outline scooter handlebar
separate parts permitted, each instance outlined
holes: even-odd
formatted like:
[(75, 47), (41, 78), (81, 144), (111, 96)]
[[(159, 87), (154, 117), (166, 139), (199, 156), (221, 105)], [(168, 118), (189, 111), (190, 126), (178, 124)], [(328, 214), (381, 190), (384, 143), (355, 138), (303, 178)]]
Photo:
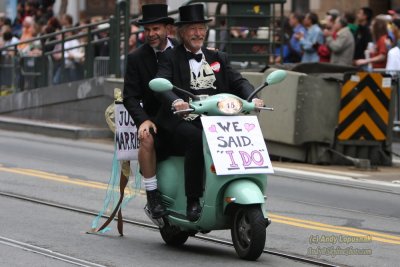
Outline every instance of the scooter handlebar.
[(266, 107), (255, 107), (256, 110), (261, 110), (274, 111), (274, 108)]
[(183, 113), (192, 112), (196, 109), (190, 108), (189, 109), (179, 110), (177, 110), (173, 111), (173, 114), (178, 114)]

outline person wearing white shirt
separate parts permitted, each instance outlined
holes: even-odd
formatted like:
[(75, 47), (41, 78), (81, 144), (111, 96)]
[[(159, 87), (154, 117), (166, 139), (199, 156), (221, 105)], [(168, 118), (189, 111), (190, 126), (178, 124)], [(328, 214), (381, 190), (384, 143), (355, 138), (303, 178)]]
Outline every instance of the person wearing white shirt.
[[(386, 71), (387, 69), (389, 74), (394, 75), (396, 74), (396, 70), (398, 73), (400, 70), (400, 40), (398, 40), (397, 45), (390, 49), (387, 56)], [(395, 32), (399, 31), (400, 27), (400, 20), (398, 19), (397, 19), (393, 21), (394, 27), (396, 27), (397, 31)], [(400, 36), (397, 36), (397, 39), (399, 39)]]

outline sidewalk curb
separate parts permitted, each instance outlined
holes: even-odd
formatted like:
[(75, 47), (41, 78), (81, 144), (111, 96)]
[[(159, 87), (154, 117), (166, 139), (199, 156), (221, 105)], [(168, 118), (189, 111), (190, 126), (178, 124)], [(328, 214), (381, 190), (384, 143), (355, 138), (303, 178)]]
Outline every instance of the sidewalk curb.
[(27, 132), (44, 135), (58, 137), (73, 139), (95, 138), (112, 138), (112, 132), (107, 128), (101, 128), (80, 126), (65, 124), (42, 121), (33, 120), (13, 117), (4, 116), (0, 116), (0, 128), (4, 130)]

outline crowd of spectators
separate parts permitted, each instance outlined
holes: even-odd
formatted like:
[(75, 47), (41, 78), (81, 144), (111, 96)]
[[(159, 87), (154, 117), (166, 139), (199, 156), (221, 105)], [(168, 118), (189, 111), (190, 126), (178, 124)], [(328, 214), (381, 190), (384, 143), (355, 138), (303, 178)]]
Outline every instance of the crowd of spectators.
[[(395, 10), (390, 10), (385, 14), (374, 16), (373, 11), (368, 7), (364, 7), (355, 12), (348, 12), (341, 14), (338, 10), (334, 9), (328, 10), (321, 21), (316, 13), (310, 12), (306, 14), (292, 13), (290, 14), (286, 23), (291, 27), (289, 36), (281, 43), (275, 54), (274, 63), (291, 63), (324, 62), (335, 64), (354, 66), (359, 67), (365, 70), (380, 69), (384, 69), (396, 71), (400, 71), (400, 8)], [(284, 26), (285, 37), (288, 35), (286, 27)], [(283, 57), (281, 57), (281, 47), (283, 46)]]
[[(32, 41), (28, 41), (48, 34), (57, 33), (71, 28), (97, 22), (104, 19), (101, 17), (94, 17), (89, 19), (84, 16), (78, 22), (74, 22), (72, 16), (68, 14), (57, 16), (53, 13), (53, 7), (55, 0), (31, 1), (27, 0), (19, 3), (17, 7), (17, 14), (14, 22), (0, 13), (0, 47), (11, 46), (7, 49), (2, 50), (1, 56), (5, 57), (17, 54), (22, 57), (27, 57), (28, 66), (35, 64), (35, 57), (43, 55), (50, 55), (53, 62), (53, 75), (52, 80), (54, 84), (62, 83), (61, 76), (64, 81), (70, 81), (82, 78), (83, 72), (83, 64), (85, 55), (83, 46), (87, 41), (86, 37), (69, 40), (64, 43), (64, 64), (62, 64), (61, 43), (55, 44), (53, 42), (62, 39), (62, 34), (57, 34), (40, 40)], [(108, 41), (98, 42), (95, 46), (95, 56), (109, 56), (109, 50)], [(79, 32), (73, 31), (69, 31), (64, 34), (64, 39), (80, 33), (87, 32), (87, 29), (83, 29)], [(93, 38), (99, 39), (107, 37), (105, 33), (100, 33)], [(109, 24), (99, 24), (99, 28), (109, 27)], [(63, 75), (61, 75), (61, 70), (64, 70)]]
[[(372, 10), (366, 6), (355, 12), (347, 12), (342, 14), (336, 9), (329, 10), (321, 21), (316, 13), (310, 12), (306, 14), (292, 13), (283, 21), (283, 28), (279, 30), (275, 40), (277, 44), (274, 55), (268, 59), (274, 63), (326, 62), (335, 64), (356, 66), (366, 70), (379, 69), (400, 70), (400, 38), (399, 34), (400, 22), (400, 9), (390, 10), (386, 14), (374, 16)], [(54, 64), (52, 81), (56, 84), (62, 82), (61, 77), (69, 81), (82, 78), (83, 71), (82, 67), (85, 57), (85, 51), (83, 45), (87, 43), (86, 37), (66, 41), (64, 45), (65, 53), (61, 55), (61, 44), (54, 44), (54, 41), (61, 39), (62, 35), (60, 34), (32, 42), (22, 42), (44, 35), (54, 33), (77, 26), (84, 25), (102, 20), (102, 18), (87, 18), (83, 16), (78, 22), (74, 22), (71, 16), (67, 14), (56, 16), (53, 12), (53, 5), (56, 0), (36, 1), (27, 1), (18, 4), (16, 17), (14, 21), (0, 14), (0, 47), (11, 46), (10, 50), (3, 50), (0, 56), (12, 56), (16, 53), (23, 57), (32, 57), (50, 54)], [(225, 30), (220, 33), (225, 35), (219, 38), (227, 39), (227, 33), (233, 38), (244, 38), (262, 33), (243, 27), (232, 27), (229, 31)], [(109, 41), (96, 43), (94, 50), (95, 56), (109, 56)], [(128, 52), (132, 52), (140, 43), (139, 35), (132, 34), (129, 40)], [(107, 39), (107, 30), (95, 37), (99, 39)], [(137, 32), (140, 28), (131, 24), (131, 32)], [(64, 38), (79, 33), (71, 31), (65, 34)], [(107, 28), (109, 24), (99, 24), (98, 29)], [(225, 43), (221, 42), (219, 49), (224, 50)], [(221, 26), (222, 28), (226, 26), (224, 22)], [(80, 31), (87, 32), (87, 28)], [(62, 69), (66, 71), (61, 75)]]

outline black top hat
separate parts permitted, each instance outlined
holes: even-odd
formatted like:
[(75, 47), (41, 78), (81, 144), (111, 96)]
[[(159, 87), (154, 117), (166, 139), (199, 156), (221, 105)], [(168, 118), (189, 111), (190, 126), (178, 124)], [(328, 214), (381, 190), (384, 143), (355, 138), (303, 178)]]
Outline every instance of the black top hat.
[(149, 4), (147, 5), (143, 5), (142, 8), (142, 19), (137, 21), (136, 24), (141, 25), (151, 24), (156, 23), (174, 24), (174, 19), (170, 17), (168, 17), (168, 6), (164, 4)]
[(204, 17), (204, 8), (202, 4), (193, 4), (195, 5), (191, 5), (181, 6), (179, 9), (179, 13), (180, 21), (175, 22), (175, 25), (191, 24), (200, 23), (207, 23), (213, 20), (208, 18)]

